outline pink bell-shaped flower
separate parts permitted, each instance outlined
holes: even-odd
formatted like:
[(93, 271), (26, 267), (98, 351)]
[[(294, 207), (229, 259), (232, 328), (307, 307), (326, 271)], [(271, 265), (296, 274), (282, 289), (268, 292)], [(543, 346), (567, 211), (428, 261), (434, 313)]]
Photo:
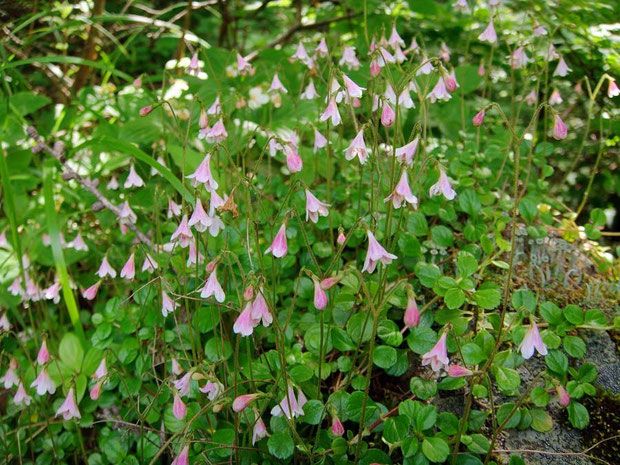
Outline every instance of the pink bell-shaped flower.
[(272, 243), (269, 247), (265, 252), (265, 254), (272, 253), (274, 257), (279, 258), (284, 257), (287, 253), (287, 249), (286, 226), (284, 222), (280, 227), (278, 232), (274, 238)]
[(244, 410), (253, 402), (259, 397), (259, 394), (253, 393), (255, 394), (247, 394), (241, 395), (235, 398), (233, 402), (232, 407), (233, 411), (238, 413)]
[(345, 157), (347, 160), (351, 160), (356, 157), (358, 157), (360, 164), (364, 165), (368, 159), (368, 150), (365, 143), (364, 138), (363, 128), (358, 131), (356, 137), (352, 141), (345, 151)]
[(221, 303), (225, 301), (225, 294), (217, 278), (216, 271), (215, 268), (210, 275), (201, 291), (200, 298), (208, 298), (214, 296), (217, 301)]
[(557, 76), (564, 77), (569, 73), (573, 70), (572, 69), (568, 67), (563, 57), (560, 57), (560, 60), (553, 74), (553, 76)]
[(96, 274), (102, 279), (108, 276), (113, 279), (115, 278), (117, 274), (116, 272), (111, 266), (108, 261), (106, 256), (105, 255), (100, 266)]
[(263, 290), (261, 288), (257, 293), (257, 294), (252, 304), (251, 313), (251, 319), (255, 322), (255, 326), (262, 322), (263, 327), (268, 327), (273, 321), (273, 317), (269, 309), (266, 301), (263, 294)]
[(333, 126), (338, 126), (342, 121), (337, 105), (335, 98), (331, 97), (327, 106), (324, 112), (320, 117), (320, 121), (323, 122), (330, 119)]
[(248, 302), (243, 310), (239, 315), (236, 320), (233, 326), (233, 331), (235, 334), (239, 334), (244, 337), (250, 336), (259, 322), (252, 318), (252, 303)]
[(553, 138), (557, 140), (564, 140), (567, 136), (567, 128), (565, 124), (557, 113), (556, 113), (554, 117)]
[(312, 100), (320, 96), (317, 92), (312, 79), (311, 79), (309, 83), (304, 90), (300, 96), (301, 100)]
[(519, 349), (523, 358), (528, 359), (534, 355), (534, 350), (538, 351), (539, 354), (544, 356), (548, 354), (547, 348), (541, 337), (536, 323), (532, 320), (529, 328), (519, 346)]
[(290, 173), (296, 173), (301, 171), (303, 167), (303, 162), (301, 158), (298, 154), (296, 150), (289, 144), (285, 146), (285, 149), (287, 167)]
[(317, 223), (319, 216), (327, 217), (329, 213), (328, 208), (330, 205), (322, 202), (317, 199), (308, 189), (305, 190), (306, 198), (306, 222), (309, 218), (313, 223)]
[(478, 40), (492, 44), (496, 43), (497, 41), (497, 35), (494, 26), (493, 20), (491, 20), (486, 29), (478, 36)]
[(65, 422), (74, 418), (80, 419), (81, 417), (76, 401), (73, 386), (68, 392), (65, 400), (62, 404), (57, 411), (55, 416), (59, 416), (62, 415)]
[(182, 248), (189, 246), (190, 242), (194, 239), (188, 223), (187, 215), (184, 215), (179, 225), (175, 231), (172, 235), (170, 241), (173, 242), (177, 241)]
[(454, 378), (470, 376), (474, 373), (472, 371), (466, 368), (459, 365), (450, 365), (448, 369), (448, 376)]
[(208, 192), (212, 192), (218, 189), (218, 184), (213, 177), (210, 167), (210, 163), (211, 155), (208, 153), (193, 174), (186, 176), (186, 178), (191, 179), (191, 184), (195, 187), (203, 183), (205, 187)]
[(174, 395), (173, 406), (172, 408), (173, 414), (177, 420), (183, 420), (187, 413), (187, 409), (179, 394), (175, 393)]
[(126, 263), (123, 267), (120, 273), (120, 277), (125, 279), (128, 280), (132, 280), (135, 276), (135, 260), (134, 253), (132, 253)]
[(384, 199), (385, 202), (392, 201), (393, 207), (398, 210), (404, 202), (411, 204), (416, 210), (418, 206), (418, 201), (417, 197), (413, 194), (409, 185), (407, 173), (408, 172), (404, 171), (403, 172), (400, 179), (393, 191), (388, 197)]
[(135, 170), (133, 163), (130, 167), (130, 171), (128, 176), (124, 184), (124, 189), (128, 189), (132, 187), (142, 187), (144, 186), (144, 182), (140, 176), (139, 176)]
[(314, 305), (317, 310), (322, 310), (326, 307), (327, 303), (327, 296), (326, 292), (322, 288), (320, 283), (318, 279), (313, 279), (314, 283)]
[(416, 137), (414, 140), (402, 147), (395, 149), (395, 155), (398, 161), (404, 164), (408, 167), (413, 167), (413, 158), (415, 155), (418, 147), (419, 141), (419, 137)]
[(369, 229), (367, 233), (369, 244), (367, 253), (362, 271), (363, 272), (373, 273), (378, 262), (388, 265), (394, 260), (398, 258), (396, 255), (389, 253), (379, 244), (374, 235)]
[(163, 289), (162, 292), (162, 314), (164, 318), (169, 314), (173, 312), (180, 305), (177, 303), (171, 298), (168, 295)]
[(189, 446), (185, 445), (182, 449), (181, 451), (171, 463), (171, 465), (189, 465)]
[(25, 389), (23, 383), (20, 381), (16, 392), (13, 398), (14, 403), (19, 406), (26, 406), (30, 405), (32, 398), (28, 394)]
[(475, 127), (479, 127), (483, 124), (484, 120), (485, 113), (484, 110), (480, 110), (472, 119), (472, 123)]
[(448, 367), (449, 361), (447, 354), (446, 339), (446, 333), (444, 332), (438, 341), (432, 349), (428, 352), (422, 355), (422, 366), (431, 365), (432, 370), (436, 372), (444, 368)]
[(37, 361), (38, 365), (42, 366), (49, 362), (50, 358), (49, 349), (48, 351), (46, 340), (43, 340), (37, 356)]
[(420, 313), (418, 309), (417, 303), (414, 297), (410, 296), (407, 302), (407, 306), (405, 311), (403, 320), (406, 328), (410, 328), (415, 327), (419, 324), (420, 317)]
[(252, 445), (264, 438), (269, 436), (266, 426), (263, 420), (259, 417), (254, 425), (252, 435)]
[(85, 290), (83, 291), (82, 296), (87, 300), (92, 300), (96, 297), (101, 281), (97, 281), (97, 282)]
[(450, 182), (447, 176), (441, 168), (439, 171), (440, 173), (438, 181), (430, 187), (429, 194), (431, 197), (436, 196), (442, 194), (447, 200), (451, 200), (456, 197), (456, 193), (452, 187)]

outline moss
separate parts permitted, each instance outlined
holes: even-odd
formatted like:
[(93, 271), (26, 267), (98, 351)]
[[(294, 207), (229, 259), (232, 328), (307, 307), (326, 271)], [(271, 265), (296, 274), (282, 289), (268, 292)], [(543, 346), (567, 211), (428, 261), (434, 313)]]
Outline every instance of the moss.
[(615, 436), (620, 435), (620, 395), (613, 395), (604, 391), (597, 396), (587, 398), (582, 401), (588, 410), (590, 415), (590, 422), (583, 435), (583, 439), (585, 447), (590, 447), (602, 443), (594, 448), (588, 453), (609, 463), (617, 463), (616, 461), (620, 455), (620, 438)]

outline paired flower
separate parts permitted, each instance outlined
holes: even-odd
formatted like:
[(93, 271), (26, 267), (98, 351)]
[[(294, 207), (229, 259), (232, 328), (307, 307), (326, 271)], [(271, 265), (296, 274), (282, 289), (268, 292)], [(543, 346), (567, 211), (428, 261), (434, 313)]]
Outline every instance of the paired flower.
[(287, 393), (278, 405), (271, 410), (271, 414), (278, 417), (283, 415), (290, 420), (292, 418), (304, 415), (303, 407), (307, 401), (307, 399), (302, 391), (298, 388), (298, 396), (296, 399), (293, 388), (289, 385)]
[(218, 184), (213, 177), (210, 167), (210, 163), (211, 155), (207, 154), (203, 160), (197, 168), (194, 173), (191, 174), (185, 177), (192, 180), (191, 181), (192, 186), (196, 187), (200, 184), (204, 184), (207, 192), (212, 192), (217, 190)]
[(201, 298), (208, 298), (214, 296), (216, 300), (220, 303), (224, 302), (225, 298), (225, 294), (217, 278), (216, 269), (213, 270), (202, 289), (200, 294)]

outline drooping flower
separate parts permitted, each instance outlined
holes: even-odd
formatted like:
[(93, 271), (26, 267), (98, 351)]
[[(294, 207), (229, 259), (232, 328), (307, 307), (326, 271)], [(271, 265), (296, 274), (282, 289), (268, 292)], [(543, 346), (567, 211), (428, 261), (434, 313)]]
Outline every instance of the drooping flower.
[(423, 56), (422, 60), (421, 65), (417, 71), (416, 70), (416, 75), (427, 75), (431, 73), (434, 69), (433, 65), (432, 64), (426, 56)]
[(317, 199), (308, 189), (305, 190), (306, 198), (306, 222), (309, 218), (313, 223), (317, 223), (319, 216), (327, 217), (329, 213), (328, 208), (330, 205), (322, 202)]
[(181, 396), (188, 396), (190, 393), (192, 372), (190, 371), (183, 376), (177, 380), (173, 383), (176, 390), (178, 390)]
[(268, 90), (268, 92), (273, 92), (271, 93), (279, 92), (288, 93), (288, 91), (280, 81), (277, 73), (275, 73), (272, 80), (271, 84)]
[(185, 445), (177, 456), (171, 463), (171, 465), (189, 465), (189, 446)]
[(479, 127), (483, 124), (484, 120), (485, 113), (484, 110), (480, 110), (472, 119), (472, 122), (475, 127)]
[(402, 108), (408, 109), (415, 108), (415, 104), (410, 94), (410, 90), (409, 88), (405, 88), (398, 98), (398, 105)]
[(46, 340), (43, 340), (37, 356), (37, 363), (41, 366), (42, 366), (47, 363), (50, 359), (50, 355), (47, 346)]
[(346, 237), (343, 232), (340, 232), (337, 238), (337, 244), (341, 246), (345, 243), (346, 239)]
[(450, 365), (448, 369), (448, 376), (454, 378), (470, 376), (474, 373), (472, 371), (462, 366), (458, 365)]
[(74, 418), (80, 419), (81, 417), (76, 401), (73, 386), (68, 392), (65, 400), (62, 404), (57, 411), (55, 416), (59, 416), (62, 415), (65, 422)]
[(89, 397), (94, 401), (98, 400), (102, 392), (103, 380), (100, 380), (95, 383), (92, 387), (89, 392)]
[(265, 254), (272, 253), (274, 257), (279, 258), (284, 257), (287, 253), (286, 226), (284, 222), (280, 227), (278, 232), (274, 238), (272, 243), (269, 247), (265, 252)]
[(201, 292), (200, 296), (205, 299), (214, 296), (217, 301), (221, 303), (225, 301), (225, 294), (217, 278), (216, 269), (214, 269), (207, 280)]
[(405, 47), (405, 43), (398, 33), (395, 26), (393, 26), (391, 33), (391, 34), (388, 40), (388, 44), (393, 48), (401, 47)]
[(478, 40), (492, 44), (496, 43), (497, 41), (497, 35), (494, 27), (493, 20), (491, 20), (489, 24), (485, 30), (478, 36)]
[(420, 313), (418, 309), (417, 303), (414, 297), (412, 296), (408, 298), (406, 310), (405, 311), (403, 320), (406, 328), (410, 328), (415, 327), (418, 325), (420, 318)]
[(399, 181), (392, 192), (388, 197), (384, 199), (385, 202), (392, 201), (393, 207), (398, 210), (404, 202), (411, 204), (416, 210), (418, 205), (418, 201), (417, 197), (413, 194), (409, 185), (408, 178), (406, 170), (404, 170)]
[(6, 312), (2, 314), (2, 316), (0, 318), (0, 331), (9, 331), (11, 327), (10, 323), (7, 316)]
[(620, 95), (620, 90), (614, 79), (610, 79), (609, 82), (608, 91), (607, 93), (609, 98), (612, 98), (616, 96)]
[(553, 44), (551, 43), (550, 43), (546, 53), (545, 56), (545, 60), (547, 61), (551, 61), (559, 58), (559, 55), (556, 50)]
[(252, 318), (252, 303), (248, 302), (243, 310), (239, 315), (236, 320), (233, 326), (233, 332), (242, 336), (246, 337), (252, 334), (254, 329), (258, 323)]
[(180, 305), (177, 303), (171, 298), (168, 295), (163, 289), (162, 292), (162, 314), (164, 318), (169, 314), (173, 312)]
[(433, 103), (438, 100), (442, 101), (449, 101), (452, 97), (448, 91), (446, 87), (445, 81), (443, 77), (439, 77), (438, 81), (432, 90), (427, 97)]
[(343, 78), (346, 90), (349, 97), (354, 98), (362, 98), (363, 92), (365, 88), (359, 86), (347, 76), (348, 75), (343, 74)]
[(308, 54), (301, 40), (297, 48), (295, 53), (293, 54), (291, 58), (293, 61), (298, 60), (305, 64), (312, 69), (313, 61)]
[(456, 197), (456, 193), (452, 187), (448, 177), (442, 169), (439, 169), (440, 174), (437, 183), (436, 183), (430, 187), (429, 194), (431, 197), (436, 196), (442, 194), (447, 200), (451, 200)]
[(143, 265), (141, 269), (142, 272), (146, 271), (150, 274), (154, 272), (154, 270), (158, 269), (158, 264), (156, 260), (149, 254), (147, 252)]
[(99, 269), (98, 270), (95, 274), (99, 276), (102, 279), (108, 276), (113, 279), (115, 278), (117, 274), (116, 272), (111, 266), (108, 261), (106, 256), (104, 256), (104, 257), (101, 264)]
[(532, 37), (544, 36), (547, 35), (547, 30), (542, 26), (536, 26), (533, 31), (532, 33)]
[(321, 57), (326, 57), (328, 54), (328, 50), (325, 38), (323, 37), (316, 48), (315, 49), (316, 54)]
[(568, 67), (563, 57), (560, 57), (559, 63), (558, 64), (552, 76), (556, 76), (565, 77), (570, 71), (571, 73), (572, 69)]
[(446, 63), (450, 61), (450, 51), (445, 42), (441, 42), (439, 57)]
[(255, 298), (252, 304), (251, 313), (251, 317), (254, 322), (256, 327), (261, 321), (264, 327), (268, 327), (273, 321), (273, 317), (264, 298), (262, 289), (259, 289)]
[(144, 182), (140, 176), (139, 176), (135, 170), (133, 163), (130, 167), (130, 171), (128, 176), (124, 184), (124, 189), (128, 189), (132, 187), (140, 187), (144, 186)]
[(300, 98), (303, 100), (312, 100), (320, 96), (318, 94), (317, 92), (312, 79), (311, 79), (309, 83), (306, 87), (302, 94), (301, 93)]
[(173, 242), (177, 241), (180, 247), (184, 248), (188, 246), (192, 240), (193, 242), (193, 236), (189, 226), (188, 221), (187, 215), (183, 215), (182, 219), (179, 225), (175, 231), (172, 235), (170, 241)]
[(290, 173), (296, 173), (301, 171), (303, 167), (303, 162), (301, 158), (297, 152), (294, 147), (288, 144), (284, 148), (286, 156), (287, 167)]
[(252, 67), (250, 63), (242, 56), (239, 54), (237, 54), (237, 68), (240, 75), (248, 75), (252, 74)]
[(80, 233), (79, 231), (76, 237), (66, 246), (74, 248), (77, 251), (88, 251), (88, 247), (86, 243)]
[(344, 46), (343, 54), (339, 62), (340, 66), (346, 65), (348, 69), (357, 69), (360, 67), (360, 63), (356, 56), (355, 47), (351, 46)]
[(533, 105), (537, 103), (538, 98), (535, 90), (532, 90), (525, 98), (526, 103), (529, 105)]
[(199, 388), (200, 392), (207, 394), (207, 398), (211, 401), (215, 400), (224, 390), (224, 386), (220, 382), (216, 381), (210, 381), (209, 379), (203, 388)]
[(122, 204), (119, 216), (121, 220), (121, 228), (126, 223), (130, 223), (135, 224), (137, 219), (136, 215), (130, 207), (128, 201), (126, 201)]
[(327, 106), (324, 112), (321, 116), (319, 121), (323, 122), (331, 118), (332, 125), (336, 126), (340, 124), (342, 120), (339, 112), (335, 98), (331, 97)]
[(26, 406), (30, 405), (32, 398), (27, 393), (22, 382), (20, 381), (16, 392), (13, 398), (13, 400), (17, 406)]
[(195, 208), (187, 224), (191, 227), (193, 226), (196, 230), (200, 232), (204, 232), (211, 225), (213, 220), (207, 213), (204, 209), (201, 202), (197, 196)]
[(444, 332), (438, 341), (432, 349), (428, 352), (422, 355), (422, 365), (425, 366), (430, 363), (432, 370), (436, 372), (444, 368), (449, 366), (449, 360), (447, 355), (446, 338), (446, 333)]
[(369, 245), (362, 272), (373, 273), (378, 262), (388, 265), (394, 260), (398, 258), (396, 255), (389, 253), (379, 244), (374, 235), (370, 230), (367, 230), (367, 234), (369, 242)]
[(180, 393), (175, 393), (174, 396), (173, 405), (172, 410), (174, 415), (177, 420), (183, 420), (187, 413), (187, 409), (179, 394)]
[(384, 100), (382, 109), (381, 118), (380, 117), (381, 122), (384, 127), (391, 127), (394, 123), (396, 115), (394, 111), (388, 103), (388, 102)]
[(478, 76), (483, 77), (485, 74), (485, 68), (483, 63), (480, 63), (477, 73), (478, 73)]
[(135, 260), (134, 253), (131, 253), (130, 257), (129, 258), (123, 267), (120, 273), (120, 277), (125, 279), (128, 280), (132, 280), (135, 276)]
[(208, 143), (217, 143), (221, 142), (227, 138), (228, 134), (221, 118), (213, 125), (213, 126), (208, 132), (205, 137)]
[(560, 403), (563, 407), (567, 407), (570, 403), (570, 396), (564, 387), (560, 384), (559, 383), (556, 387), (556, 391), (558, 395), (558, 398)]
[(467, 0), (458, 0), (452, 5), (455, 10), (460, 11), (463, 13), (468, 13), (469, 11), (469, 7), (467, 3)]
[(556, 113), (554, 117), (553, 135), (554, 139), (559, 140), (564, 140), (567, 136), (567, 128), (565, 124), (557, 113)]
[(451, 93), (455, 92), (459, 85), (456, 79), (455, 73), (453, 70), (450, 74), (443, 77), (445, 87), (448, 92)]
[(510, 60), (512, 69), (517, 69), (524, 68), (530, 60), (527, 55), (524, 48), (522, 46), (515, 49), (512, 55)]
[(187, 74), (192, 74), (196, 76), (198, 76), (200, 72), (200, 66), (197, 53), (194, 53), (186, 70)]
[(358, 156), (359, 162), (363, 165), (367, 162), (368, 158), (368, 150), (365, 143), (364, 139), (363, 128), (361, 128), (355, 137), (345, 151), (345, 158), (349, 161)]
[(151, 105), (146, 106), (141, 108), (140, 107), (139, 114), (141, 117), (147, 116), (153, 109), (153, 106)]
[(414, 140), (402, 147), (395, 149), (395, 155), (398, 161), (408, 167), (413, 167), (413, 158), (415, 155), (418, 147), (419, 141), (419, 136), (414, 139)]
[(197, 168), (194, 173), (185, 177), (192, 180), (191, 182), (192, 186), (196, 187), (200, 184), (204, 184), (207, 192), (212, 192), (218, 189), (218, 184), (213, 177), (210, 167), (210, 162), (211, 154), (207, 154), (203, 160)]
[(316, 129), (314, 129), (314, 140), (313, 153), (317, 153), (320, 148), (322, 148), (326, 147), (327, 143), (327, 139)]
[(247, 394), (241, 395), (235, 398), (233, 402), (232, 407), (233, 411), (238, 413), (242, 411), (246, 408), (259, 397), (259, 394), (253, 393), (255, 394)]
[(97, 282), (85, 290), (83, 291), (82, 295), (85, 299), (90, 300), (92, 300), (96, 297), (101, 281), (97, 281)]
[(16, 371), (18, 367), (18, 363), (15, 358), (11, 358), (9, 363), (9, 367), (5, 373), (0, 379), (0, 383), (3, 383), (5, 388), (8, 389), (15, 385), (16, 387), (19, 382), (19, 378), (17, 375)]
[(534, 350), (538, 351), (539, 354), (544, 356), (548, 354), (547, 348), (541, 337), (536, 323), (532, 320), (529, 328), (519, 346), (519, 349), (523, 358), (528, 359), (534, 355)]
[(339, 437), (343, 435), (345, 431), (344, 427), (341, 422), (337, 416), (333, 416), (332, 421), (331, 431), (334, 436)]
[(326, 307), (327, 303), (327, 296), (326, 292), (322, 289), (321, 285), (318, 279), (313, 279), (314, 283), (314, 305), (317, 310), (322, 310)]
[(284, 415), (286, 418), (291, 419), (295, 417), (304, 415), (303, 406), (307, 401), (306, 397), (301, 390), (298, 390), (298, 398), (296, 398), (292, 387), (288, 386), (287, 395), (285, 395), (281, 402), (271, 410), (271, 414), (278, 417)]
[(264, 438), (269, 436), (266, 426), (263, 420), (259, 417), (254, 425), (252, 435), (252, 445)]
[(98, 380), (104, 378), (108, 374), (107, 370), (106, 359), (107, 358), (103, 357), (95, 372), (92, 376), (94, 379)]
[(558, 90), (559, 89), (554, 89), (549, 99), (549, 104), (551, 105), (555, 105), (560, 104), (564, 101), (563, 100)]

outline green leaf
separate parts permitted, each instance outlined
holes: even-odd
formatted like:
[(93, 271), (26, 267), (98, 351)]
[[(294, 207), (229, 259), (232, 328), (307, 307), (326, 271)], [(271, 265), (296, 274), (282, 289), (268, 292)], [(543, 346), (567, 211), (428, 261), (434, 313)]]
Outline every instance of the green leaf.
[(424, 215), (420, 212), (415, 212), (410, 214), (407, 220), (407, 231), (412, 232), (416, 236), (426, 236), (428, 233), (428, 224), (426, 219)]
[(536, 217), (538, 213), (537, 202), (530, 198), (526, 197), (519, 202), (518, 208), (521, 215), (527, 222), (532, 222)]
[(63, 364), (75, 373), (79, 373), (81, 369), (84, 353), (81, 342), (77, 336), (72, 333), (66, 333), (62, 339), (59, 346), (59, 357)]
[(447, 443), (442, 438), (436, 437), (429, 438), (425, 437), (422, 444), (422, 451), (424, 455), (430, 461), (434, 463), (439, 463), (444, 462), (447, 458), (449, 454), (449, 447)]
[(478, 215), (481, 209), (481, 203), (476, 193), (473, 189), (469, 188), (459, 192), (459, 205), (464, 212), (474, 217)]
[(293, 455), (294, 449), (294, 442), (289, 432), (278, 432), (271, 435), (268, 440), (268, 446), (269, 452), (279, 459), (283, 460), (287, 459)]
[(433, 287), (438, 279), (442, 276), (441, 270), (437, 266), (433, 264), (429, 264), (422, 262), (418, 262), (415, 267), (415, 276), (419, 279), (421, 284), (426, 287)]
[(510, 428), (514, 428), (518, 426), (521, 419), (521, 415), (518, 410), (511, 416), (509, 420), (507, 419), (516, 405), (513, 403), (507, 403), (502, 405), (498, 408), (497, 415), (497, 420), (499, 425), (503, 424), (507, 420), (505, 427), (506, 429)]
[(396, 363), (397, 359), (397, 354), (396, 350), (392, 347), (388, 346), (376, 346), (373, 356), (373, 360), (374, 364), (381, 368), (386, 369), (390, 368)]
[(519, 289), (513, 293), (511, 300), (513, 306), (515, 310), (520, 310), (521, 308), (525, 308), (530, 312), (534, 312), (536, 304), (536, 298), (534, 294), (531, 290), (527, 289)]
[(484, 309), (489, 310), (496, 308), (500, 303), (501, 299), (501, 295), (498, 289), (478, 289), (474, 294), (474, 299), (478, 305)]
[(575, 358), (581, 358), (585, 356), (587, 350), (585, 342), (580, 338), (576, 336), (566, 336), (563, 341), (563, 346), (567, 353), (571, 356)]
[(403, 336), (398, 327), (396, 323), (393, 320), (385, 319), (378, 324), (377, 334), (381, 340), (382, 340), (387, 344), (394, 347), (397, 347), (401, 345), (403, 338)]
[(531, 426), (535, 431), (541, 432), (545, 432), (550, 431), (553, 427), (553, 421), (550, 415), (545, 411), (541, 409), (538, 408), (530, 410), (530, 413), (532, 417), (532, 421)]
[(556, 373), (561, 374), (565, 374), (568, 369), (568, 358), (561, 351), (557, 350), (551, 350), (545, 357), (546, 363), (550, 370)]
[(470, 276), (476, 272), (478, 267), (478, 263), (474, 256), (467, 252), (462, 251), (458, 253), (457, 265), (460, 277), (465, 278)]
[(407, 416), (403, 415), (399, 415), (398, 417), (392, 418), (388, 418), (384, 424), (383, 431), (383, 439), (391, 444), (399, 443), (408, 436), (409, 430), (409, 420)]
[(475, 453), (483, 454), (488, 452), (490, 448), (490, 443), (488, 439), (484, 435), (477, 433), (470, 435), (465, 435), (461, 438), (461, 442), (467, 446), (468, 450)]
[(577, 429), (582, 429), (586, 428), (589, 423), (590, 418), (587, 410), (585, 406), (580, 403), (576, 401), (572, 400), (567, 408), (570, 423)]
[(413, 377), (410, 381), (410, 388), (413, 394), (415, 394), (419, 399), (426, 400), (436, 395), (437, 391), (437, 383), (431, 380), (427, 380), (417, 377)]
[(468, 343), (463, 346), (461, 350), (463, 357), (465, 363), (469, 365), (476, 365), (484, 361), (487, 357), (483, 351), (478, 344), (474, 343)]
[(438, 416), (436, 407), (432, 405), (427, 405), (420, 409), (419, 409), (416, 415), (415, 429), (420, 432), (427, 430), (431, 428), (435, 425)]
[(343, 329), (338, 327), (331, 327), (332, 342), (335, 348), (342, 352), (351, 351), (356, 349), (357, 347), (353, 342), (351, 338), (347, 332)]
[(346, 328), (347, 332), (356, 346), (360, 343), (368, 342), (372, 336), (372, 322), (366, 313), (358, 313), (350, 318)]
[(545, 302), (539, 306), (539, 311), (542, 317), (549, 323), (553, 325), (556, 325), (562, 322), (562, 311), (558, 306), (551, 302)]
[(322, 402), (318, 400), (309, 400), (303, 407), (304, 414), (301, 418), (301, 420), (308, 424), (315, 425), (319, 424), (324, 416), (324, 407)]
[(585, 316), (583, 310), (576, 305), (570, 305), (566, 306), (563, 313), (564, 318), (569, 322), (575, 325), (579, 325), (583, 324)]
[(465, 301), (465, 293), (461, 289), (457, 288), (450, 288), (446, 293), (444, 297), (444, 301), (449, 309), (456, 309), (461, 307)]
[(513, 369), (501, 366), (495, 366), (494, 369), (494, 373), (498, 386), (503, 390), (511, 390), (516, 389), (520, 385), (521, 381), (520, 377), (517, 371)]
[(418, 326), (419, 327), (412, 328), (407, 338), (407, 343), (412, 351), (418, 354), (423, 354), (429, 351), (435, 344), (438, 338), (436, 333), (431, 328)]
[(431, 230), (431, 235), (434, 243), (442, 247), (451, 247), (454, 243), (453, 233), (451, 229), (450, 229), (445, 226), (442, 225), (438, 226), (434, 226)]
[(536, 387), (532, 389), (530, 394), (530, 398), (535, 405), (539, 407), (543, 407), (547, 406), (550, 400), (550, 396), (546, 389), (542, 387)]

